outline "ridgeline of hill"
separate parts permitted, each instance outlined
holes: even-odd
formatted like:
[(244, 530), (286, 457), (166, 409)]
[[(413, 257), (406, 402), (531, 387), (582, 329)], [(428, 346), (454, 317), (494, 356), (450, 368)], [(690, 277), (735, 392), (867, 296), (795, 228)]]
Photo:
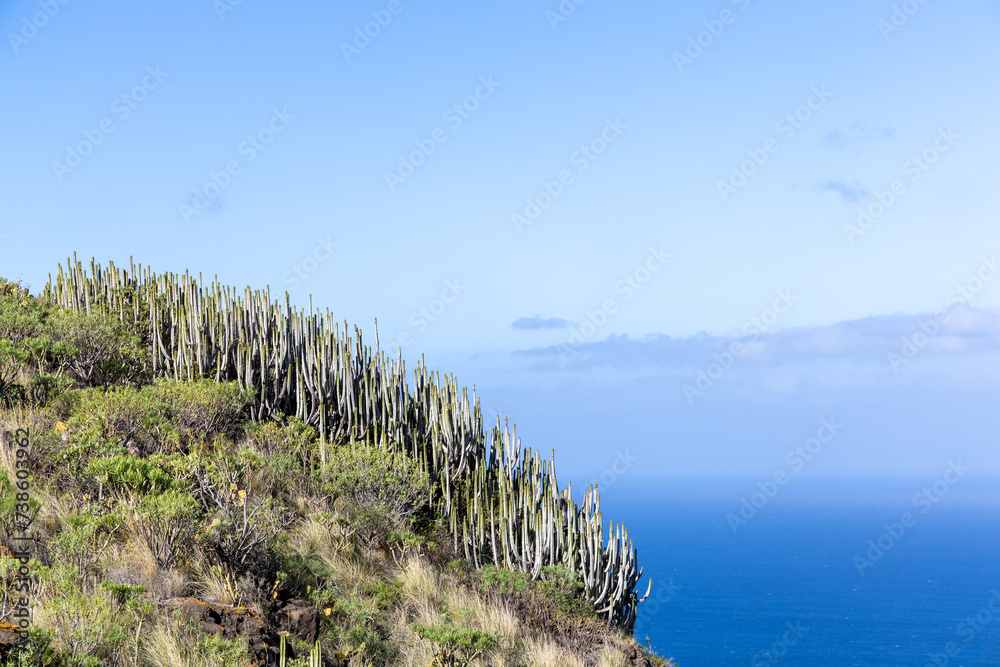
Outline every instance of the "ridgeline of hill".
[(0, 666), (30, 666), (471, 665), (671, 665), (632, 640), (641, 571), (626, 530), (612, 522), (607, 540), (595, 488), (578, 505), (557, 483), (553, 465), (528, 449), (501, 420), (487, 433), (475, 395), (418, 364), (409, 384), (403, 363), (363, 344), (360, 331), (351, 336), (329, 317), (271, 301), (268, 292), (243, 292), (176, 274), (156, 275), (132, 264), (127, 270), (68, 262), (37, 297), (15, 281), (0, 283)]

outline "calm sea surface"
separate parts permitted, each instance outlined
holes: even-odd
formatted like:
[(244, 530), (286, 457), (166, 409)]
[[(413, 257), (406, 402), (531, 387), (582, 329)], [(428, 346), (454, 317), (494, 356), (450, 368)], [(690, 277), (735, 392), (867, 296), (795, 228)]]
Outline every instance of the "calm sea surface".
[(740, 516), (741, 500), (756, 491), (756, 480), (683, 484), (624, 480), (601, 493), (604, 519), (624, 520), (639, 549), (640, 562), (654, 581), (650, 599), (641, 605), (635, 637), (684, 667), (718, 667), (766, 665), (860, 667), (1000, 667), (1000, 496), (996, 483), (961, 481), (934, 501), (912, 498), (936, 480), (849, 483), (797, 480), (798, 488), (784, 487), (743, 524), (726, 515)]

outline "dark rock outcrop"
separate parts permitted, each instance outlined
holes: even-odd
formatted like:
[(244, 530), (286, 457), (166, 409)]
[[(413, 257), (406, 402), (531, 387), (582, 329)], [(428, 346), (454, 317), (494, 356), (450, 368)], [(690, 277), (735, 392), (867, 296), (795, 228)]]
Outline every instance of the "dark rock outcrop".
[(279, 648), (279, 637), (261, 617), (246, 607), (237, 607), (215, 602), (208, 602), (189, 597), (170, 598), (159, 603), (160, 613), (171, 617), (178, 613), (185, 619), (194, 620), (206, 633), (220, 635), (225, 639), (235, 641), (245, 640), (249, 642), (251, 654), (259, 665), (276, 664)]
[(293, 597), (282, 603), (275, 612), (273, 616), (274, 625), (281, 631), (285, 631), (311, 645), (319, 638), (320, 622), (320, 611), (306, 600), (301, 598)]
[(21, 639), (18, 629), (14, 626), (5, 622), (0, 622), (0, 657), (6, 657), (13, 648), (20, 643)]

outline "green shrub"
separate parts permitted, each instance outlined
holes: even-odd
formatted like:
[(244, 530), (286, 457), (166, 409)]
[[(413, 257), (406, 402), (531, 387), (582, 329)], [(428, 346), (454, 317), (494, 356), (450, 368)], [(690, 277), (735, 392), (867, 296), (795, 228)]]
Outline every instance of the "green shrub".
[(199, 512), (198, 503), (188, 495), (174, 490), (170, 490), (159, 494), (143, 497), (133, 515), (134, 520), (128, 528), (145, 543), (161, 568), (172, 568), (177, 556), (193, 537), (196, 531), (196, 523)]
[(48, 545), (51, 553), (58, 561), (73, 566), (81, 577), (87, 578), (96, 572), (96, 566), (99, 555), (111, 541), (124, 522), (123, 517), (116, 513), (98, 514), (87, 512), (71, 514), (64, 519), (62, 531), (51, 538)]
[(6, 661), (3, 663), (4, 667), (62, 667), (63, 662), (58, 659), (53, 645), (55, 637), (51, 631), (40, 628), (36, 625), (30, 625), (27, 631), (28, 641), (23, 645), (16, 646), (11, 649)]
[(331, 464), (324, 473), (333, 494), (347, 497), (355, 506), (361, 509), (360, 518), (369, 523), (378, 515), (388, 515), (399, 522), (406, 522), (430, 501), (431, 489), (429, 477), (414, 460), (402, 452), (390, 452), (379, 448), (357, 444), (336, 449)]
[(151, 374), (150, 354), (140, 337), (132, 333), (127, 325), (119, 318), (99, 315), (90, 315), (70, 310), (57, 309), (53, 313), (50, 321), (53, 338), (71, 347), (75, 353), (68, 355), (65, 363), (69, 373), (85, 386), (141, 385), (149, 381)]
[(483, 568), (478, 572), (479, 583), (478, 587), (481, 592), (490, 592), (501, 595), (522, 595), (530, 589), (532, 583), (530, 577), (522, 572), (509, 570), (490, 565)]
[(422, 639), (433, 642), (438, 645), (435, 657), (436, 664), (442, 667), (465, 667), (480, 656), (496, 647), (498, 642), (495, 637), (485, 632), (463, 628), (459, 628), (449, 623), (435, 626), (425, 626), (416, 623), (411, 627)]
[(128, 495), (158, 493), (174, 488), (175, 479), (151, 460), (129, 455), (119, 455), (110, 457), (92, 459), (87, 465), (83, 473), (93, 476), (111, 493)]
[(83, 667), (98, 667), (116, 662), (122, 657), (121, 652), (132, 643), (137, 616), (123, 613), (117, 606), (108, 590), (97, 589), (87, 592), (85, 588), (85, 579), (77, 569), (58, 561), (51, 567), (38, 568), (39, 584), (49, 592), (36, 612), (35, 622), (53, 631), (55, 640), (53, 647), (62, 664)]
[(156, 405), (175, 432), (182, 446), (203, 443), (217, 436), (231, 436), (236, 433), (245, 416), (251, 397), (235, 383), (217, 383), (211, 380), (184, 382), (169, 380), (157, 380), (154, 385), (144, 388), (142, 393), (151, 403)]
[(281, 453), (290, 453), (308, 459), (311, 453), (318, 453), (318, 447), (317, 443), (318, 431), (297, 418), (292, 418), (286, 424), (280, 421), (248, 422), (243, 427), (249, 443), (254, 450), (265, 456)]
[[(145, 456), (159, 449), (159, 443), (169, 429), (162, 415), (162, 408), (153, 401), (149, 395), (130, 388), (113, 388), (107, 391), (91, 389), (80, 392), (80, 402), (68, 424), (74, 451), (78, 451), (84, 459), (91, 455), (113, 455), (124, 449), (135, 455)], [(86, 461), (82, 459), (81, 464), (86, 466)]]
[(8, 338), (2, 338), (0, 342), (0, 399), (10, 404), (16, 400), (15, 388), (17, 379), (25, 367), (29, 353), (22, 347)]
[(579, 574), (562, 565), (543, 566), (540, 580), (535, 582), (536, 590), (553, 608), (557, 616), (591, 617), (596, 616), (594, 605), (585, 599), (585, 587)]
[(8, 339), (17, 345), (23, 339), (46, 333), (48, 329), (46, 322), (51, 310), (24, 293), (24, 291), (0, 278), (0, 339)]
[(196, 481), (196, 491), (207, 516), (212, 518), (202, 542), (209, 549), (216, 563), (229, 575), (252, 573), (256, 575), (272, 575), (261, 570), (272, 557), (268, 548), (277, 535), (293, 522), (294, 517), (272, 495), (274, 487), (267, 482), (260, 482), (261, 457), (245, 448), (237, 453), (220, 451), (212, 455), (193, 453), (188, 457), (192, 466), (191, 473)]

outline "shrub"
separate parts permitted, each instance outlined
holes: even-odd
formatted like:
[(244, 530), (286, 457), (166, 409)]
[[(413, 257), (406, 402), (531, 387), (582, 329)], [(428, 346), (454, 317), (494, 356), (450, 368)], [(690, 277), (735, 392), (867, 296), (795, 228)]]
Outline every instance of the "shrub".
[(0, 339), (8, 339), (17, 345), (22, 339), (35, 336), (46, 331), (46, 320), (51, 311), (18, 288), (0, 277)]
[(37, 374), (26, 385), (24, 391), (24, 397), (28, 404), (37, 407), (45, 406), (60, 397), (73, 388), (74, 381), (66, 376), (55, 376), (47, 374)]
[(80, 392), (80, 402), (68, 425), (71, 435), (70, 440), (82, 454), (101, 453), (115, 454), (117, 450), (124, 449), (135, 455), (145, 456), (158, 449), (158, 442), (162, 440), (167, 429), (167, 425), (162, 416), (160, 407), (148, 395), (131, 388), (113, 388), (107, 391), (91, 389)]
[(55, 639), (53, 647), (62, 664), (84, 667), (97, 667), (118, 662), (122, 649), (130, 644), (135, 631), (131, 628), (134, 618), (120, 612), (108, 591), (99, 589), (85, 593), (83, 578), (79, 571), (61, 562), (49, 567), (40, 567), (38, 573), (41, 589), (39, 605), (35, 613), (35, 622), (41, 627), (53, 632)]
[(151, 372), (149, 353), (139, 336), (133, 334), (121, 319), (102, 315), (88, 315), (77, 311), (57, 309), (51, 318), (52, 334), (54, 338), (72, 347), (75, 352), (66, 359), (66, 366), (70, 374), (85, 386), (140, 385), (148, 382)]
[(531, 578), (523, 572), (509, 570), (490, 565), (479, 570), (479, 590), (484, 593), (491, 592), (500, 595), (523, 595), (531, 586)]
[(390, 452), (377, 447), (355, 444), (349, 447), (342, 447), (336, 450), (332, 464), (325, 473), (333, 493), (348, 497), (355, 506), (362, 510), (358, 517), (370, 522), (378, 514), (387, 514), (394, 519), (406, 522), (430, 501), (431, 494), (429, 477), (414, 460), (402, 452)]
[(9, 404), (13, 403), (16, 397), (15, 391), (16, 381), (25, 365), (28, 355), (26, 351), (8, 338), (0, 339), (0, 399)]
[(411, 627), (422, 639), (436, 643), (438, 647), (435, 656), (435, 662), (442, 667), (465, 667), (480, 656), (496, 647), (497, 641), (495, 637), (485, 632), (457, 627), (449, 623), (435, 626), (425, 626), (416, 623)]
[(596, 616), (593, 604), (585, 598), (585, 587), (579, 574), (562, 565), (550, 565), (542, 568), (541, 579), (535, 583), (538, 592), (551, 606), (557, 616), (592, 617)]
[(181, 549), (187, 545), (195, 532), (198, 509), (196, 501), (186, 494), (172, 490), (160, 494), (143, 497), (133, 515), (134, 522), (129, 525), (129, 530), (145, 543), (161, 568), (171, 568)]
[(84, 470), (85, 474), (93, 476), (112, 493), (131, 495), (153, 493), (161, 493), (174, 487), (174, 478), (150, 460), (128, 455), (119, 455), (111, 457), (92, 459)]
[(181, 444), (185, 446), (210, 440), (218, 435), (227, 436), (234, 435), (242, 421), (251, 398), (237, 383), (217, 383), (211, 380), (184, 382), (169, 380), (158, 380), (154, 385), (143, 389), (143, 395), (163, 412), (164, 417), (176, 432)]
[(261, 570), (269, 559), (268, 546), (282, 530), (293, 522), (293, 517), (271, 495), (274, 486), (259, 486), (254, 483), (260, 463), (260, 459), (245, 449), (238, 453), (223, 452), (213, 457), (192, 454), (192, 474), (196, 480), (198, 494), (206, 514), (213, 518), (209, 527), (205, 532), (203, 543), (209, 548), (217, 563), (229, 576), (250, 572), (263, 576), (272, 574)]
[(265, 456), (281, 453), (291, 453), (307, 459), (311, 453), (318, 452), (318, 448), (315, 444), (318, 437), (318, 433), (315, 428), (306, 424), (297, 418), (292, 418), (286, 424), (279, 421), (270, 421), (258, 423), (249, 422), (244, 425), (244, 430), (249, 444), (257, 452)]
[(100, 515), (89, 512), (70, 514), (64, 520), (63, 529), (49, 541), (49, 550), (56, 560), (73, 567), (80, 577), (80, 586), (86, 585), (88, 577), (96, 573), (96, 566), (99, 555), (122, 526), (123, 520), (119, 514), (106, 514)]

